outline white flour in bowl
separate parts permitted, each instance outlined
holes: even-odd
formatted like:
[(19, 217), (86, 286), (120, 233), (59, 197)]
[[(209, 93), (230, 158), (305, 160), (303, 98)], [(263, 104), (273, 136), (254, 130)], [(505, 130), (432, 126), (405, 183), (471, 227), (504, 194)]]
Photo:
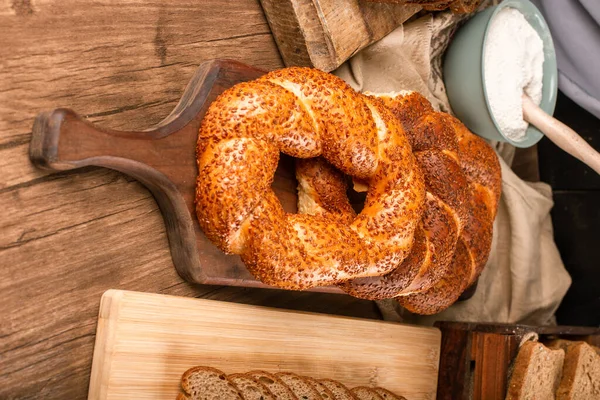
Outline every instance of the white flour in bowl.
[(537, 33), (518, 10), (511, 8), (505, 8), (498, 12), (490, 23), (484, 50), (484, 78), (489, 106), (496, 121), (504, 135), (515, 142), (524, 139), (528, 123), (523, 120), (522, 95), (524, 91), (536, 104), (540, 105), (542, 94), (542, 84), (544, 56), (543, 51), (543, 42)]

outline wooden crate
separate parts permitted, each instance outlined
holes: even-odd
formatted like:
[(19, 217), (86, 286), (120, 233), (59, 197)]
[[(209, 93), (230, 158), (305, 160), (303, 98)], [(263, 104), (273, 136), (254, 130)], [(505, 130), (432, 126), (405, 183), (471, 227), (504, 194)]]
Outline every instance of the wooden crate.
[(287, 66), (312, 66), (328, 72), (333, 70), (361, 49), (379, 40), (418, 12), (421, 8), (415, 5), (373, 3), (359, 0), (260, 0), (282, 57)]
[(517, 354), (520, 342), (527, 333), (534, 332), (539, 335), (540, 342), (544, 342), (558, 338), (569, 340), (584, 341), (594, 345), (600, 345), (600, 328), (558, 326), (554, 327), (538, 327), (522, 325), (486, 324), (451, 322), (438, 322), (434, 325), (442, 330), (442, 339), (437, 396), (437, 400), (505, 400), (508, 380), (508, 371), (510, 364)]

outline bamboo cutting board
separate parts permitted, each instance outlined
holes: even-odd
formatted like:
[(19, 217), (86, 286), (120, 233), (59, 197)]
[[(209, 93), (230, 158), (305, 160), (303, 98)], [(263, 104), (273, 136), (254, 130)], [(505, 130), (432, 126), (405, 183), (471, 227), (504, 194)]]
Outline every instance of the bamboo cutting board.
[(422, 9), (420, 6), (408, 4), (385, 4), (359, 0), (260, 0), (282, 57), (287, 66), (313, 66), (328, 72), (335, 69), (358, 51), (382, 38)]
[(412, 400), (435, 399), (440, 347), (440, 331), (435, 328), (418, 327), (392, 323), (271, 309), (255, 306), (188, 298), (114, 290), (109, 290), (103, 296), (100, 309), (88, 399), (176, 399), (182, 373), (192, 366), (205, 365), (216, 367), (228, 373), (244, 372), (254, 369), (263, 369), (271, 372), (290, 371), (315, 377), (336, 379), (351, 387), (361, 385), (385, 387)]

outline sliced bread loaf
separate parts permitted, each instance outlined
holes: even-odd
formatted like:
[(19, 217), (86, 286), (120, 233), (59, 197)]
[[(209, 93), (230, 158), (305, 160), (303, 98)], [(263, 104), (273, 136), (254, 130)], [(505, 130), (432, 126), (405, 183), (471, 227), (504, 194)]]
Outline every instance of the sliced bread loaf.
[(593, 347), (584, 342), (574, 342), (566, 347), (567, 349), (562, 376), (556, 395), (556, 400), (579, 400), (600, 399), (600, 355), (597, 354)]
[(318, 381), (328, 388), (334, 395), (336, 400), (358, 400), (358, 398), (344, 385), (340, 382), (335, 380), (327, 379), (323, 379)]
[(244, 400), (236, 385), (227, 379), (226, 375), (221, 371), (217, 369), (209, 367), (195, 367), (186, 371), (183, 375), (181, 381), (182, 390), (186, 393), (186, 397), (179, 396), (178, 398), (184, 398), (190, 400), (211, 400), (216, 398), (226, 400)]
[(303, 400), (321, 400), (323, 399), (316, 388), (315, 388), (306, 380), (300, 376), (296, 374), (288, 372), (284, 372), (282, 373), (277, 373), (276, 376), (282, 380), (292, 391), (298, 399)]
[(383, 397), (378, 394), (374, 389), (367, 387), (362, 386), (360, 387), (356, 387), (352, 389), (353, 394), (360, 400), (383, 400)]
[(235, 384), (243, 396), (245, 400), (275, 400), (275, 397), (269, 389), (264, 385), (250, 376), (245, 374), (231, 374), (226, 377)]
[(279, 378), (273, 374), (268, 372), (259, 370), (255, 370), (247, 373), (247, 374), (266, 386), (275, 396), (279, 400), (299, 400), (296, 396), (288, 386)]
[(374, 390), (385, 400), (406, 400), (406, 398), (402, 396), (397, 395), (394, 393), (386, 389), (379, 387), (375, 387)]
[(553, 399), (560, 382), (565, 353), (563, 349), (552, 350), (537, 342), (527, 342), (521, 346), (515, 360), (513, 372), (508, 387), (507, 400)]
[(316, 389), (324, 400), (335, 400), (336, 398), (333, 392), (332, 392), (324, 385), (312, 377), (302, 376), (306, 381)]

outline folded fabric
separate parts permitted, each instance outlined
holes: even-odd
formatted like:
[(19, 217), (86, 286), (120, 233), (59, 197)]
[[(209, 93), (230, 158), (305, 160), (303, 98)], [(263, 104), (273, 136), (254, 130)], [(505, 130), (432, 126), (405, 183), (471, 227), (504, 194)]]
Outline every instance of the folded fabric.
[[(400, 316), (413, 322), (431, 324), (437, 320), (452, 320), (511, 323), (550, 324), (553, 320), (553, 315), (572, 281), (565, 269), (553, 239), (550, 211), (553, 205), (551, 188), (547, 184), (525, 182), (515, 175), (509, 165), (514, 155), (514, 147), (503, 143), (493, 143), (501, 159), (503, 182), (503, 191), (494, 228), (494, 242), (487, 266), (480, 278), (476, 293), (470, 300), (459, 302), (440, 314), (428, 317), (410, 315), (400, 308), (393, 299), (378, 302), (385, 319), (398, 320)], [(447, 12), (426, 16), (398, 28), (380, 41), (364, 49), (334, 72), (357, 90), (381, 93), (409, 90), (417, 91), (427, 97), (438, 110), (451, 112), (441, 74), (442, 56), (458, 23), (464, 18)]]

